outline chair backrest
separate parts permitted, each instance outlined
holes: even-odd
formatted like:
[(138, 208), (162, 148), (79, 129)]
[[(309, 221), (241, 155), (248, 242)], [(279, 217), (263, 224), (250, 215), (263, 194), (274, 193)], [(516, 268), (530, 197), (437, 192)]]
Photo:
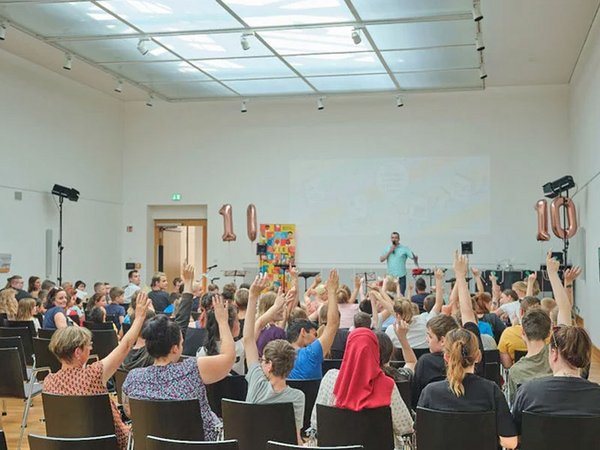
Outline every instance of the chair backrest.
[[(49, 349), (50, 339), (34, 338), (33, 341), (33, 346), (36, 363), (36, 368), (49, 368), (52, 373), (56, 373), (61, 367), (61, 363)], [(41, 372), (36, 376), (39, 381), (43, 380), (46, 376), (48, 372)]]
[(136, 450), (146, 450), (146, 437), (150, 435), (170, 439), (178, 439), (194, 441), (200, 441), (204, 440), (203, 422), (200, 410), (200, 404), (197, 399), (185, 400), (143, 400), (130, 398), (129, 402)]
[(6, 440), (4, 431), (0, 429), (0, 450), (8, 450)]
[(500, 362), (500, 354), (499, 350), (495, 349), (493, 350), (485, 350), (484, 353), (484, 357), (486, 364), (488, 363), (492, 363), (494, 362), (499, 364)]
[(297, 443), (297, 435), (293, 407), (292, 403), (254, 404), (232, 400), (223, 399), (222, 404), (223, 422), (225, 439), (237, 439), (241, 450), (253, 450), (264, 449), (268, 441), (273, 440), (289, 443)]
[(206, 344), (207, 340), (207, 330), (204, 328), (199, 329), (193, 328), (188, 328), (185, 335), (182, 354), (188, 356), (196, 356), (198, 349)]
[[(267, 450), (303, 450), (307, 447), (295, 445), (277, 442), (269, 441), (267, 444)], [(352, 445), (350, 446), (322, 447), (311, 447), (312, 450), (362, 450), (365, 448), (361, 445)]]
[(21, 327), (17, 328), (13, 327), (0, 327), (0, 337), (7, 337), (20, 336), (23, 344), (23, 348), (25, 356), (25, 360), (26, 364), (32, 366), (33, 364), (33, 342), (32, 340), (33, 336), (30, 331), (28, 327)]
[(418, 360), (422, 355), (430, 353), (430, 352), (429, 348), (414, 348), (413, 351)]
[(117, 450), (117, 440), (114, 434), (110, 435), (81, 438), (71, 438), (51, 437), (29, 434), (28, 437), (30, 450)]
[(148, 436), (146, 442), (146, 450), (239, 450), (238, 443), (236, 440), (219, 441), (216, 442), (212, 441), (190, 441), (167, 439), (154, 436)]
[(123, 323), (122, 325), (123, 335), (127, 333), (131, 327), (131, 323)]
[(527, 351), (525, 351), (515, 350), (514, 354), (515, 354), (514, 362), (516, 363), (517, 362), (527, 354)]
[(5, 326), (5, 323), (8, 319), (8, 317), (7, 313), (0, 313), (0, 326)]
[(81, 396), (64, 396), (42, 392), (42, 398), (47, 436), (56, 437), (81, 438), (96, 436), (103, 436), (115, 433), (111, 407), (108, 394)]
[(23, 343), (20, 336), (15, 336), (11, 337), (0, 337), (0, 348), (17, 348), (21, 359), (21, 367), (24, 381), (28, 379), (26, 363), (26, 359), (23, 347)]
[(114, 373), (115, 388), (117, 395), (118, 403), (122, 405), (122, 387), (127, 376), (128, 372), (128, 371), (120, 368)]
[(322, 373), (324, 376), (326, 372), (332, 369), (340, 369), (342, 361), (341, 359), (324, 359), (322, 365)]
[(500, 373), (500, 364), (496, 362), (492, 362), (490, 363), (486, 362), (484, 375), (486, 379), (493, 381), (500, 387), (502, 383)]
[(56, 330), (57, 329), (46, 329), (42, 328), (38, 330), (38, 336), (39, 338), (50, 339)]
[(88, 321), (84, 321), (84, 327), (89, 329), (90, 330), (112, 330), (114, 331), (113, 323), (107, 320), (106, 322), (102, 322), (100, 323)]
[(562, 416), (539, 414), (528, 412), (523, 412), (521, 448), (525, 450), (551, 449), (549, 448), (576, 450), (600, 450), (600, 416), (590, 416), (586, 417), (578, 416)]
[(21, 356), (17, 348), (0, 348), (0, 398), (16, 398), (25, 399), (26, 397), (24, 384), (25, 380), (22, 371), (22, 363)]
[[(32, 337), (36, 337), (37, 336), (37, 332), (35, 326), (34, 321), (30, 320), (7, 320), (6, 322), (6, 326), (8, 327), (19, 328), (29, 328), (30, 333)], [(33, 319), (36, 320), (38, 319)]]
[(361, 445), (367, 450), (394, 450), (394, 440), (390, 407), (385, 407), (355, 411), (317, 404), (318, 444), (322, 446)]
[(287, 380), (287, 383), (290, 387), (301, 390), (305, 396), (305, 406), (304, 413), (303, 430), (306, 430), (310, 425), (311, 414), (317, 397), (321, 381), (319, 378), (315, 380)]
[(244, 401), (246, 398), (248, 387), (248, 383), (243, 375), (230, 375), (218, 382), (206, 386), (207, 396), (211, 409), (217, 416), (222, 417), (221, 399), (228, 399)]
[(344, 355), (347, 341), (350, 332), (349, 329), (339, 329), (336, 334), (333, 341), (331, 349), (330, 354), (331, 359), (342, 359)]
[(435, 450), (448, 447), (450, 442), (453, 448), (464, 450), (498, 450), (498, 437), (496, 427), (496, 411), (476, 412), (456, 412), (440, 411), (417, 407), (417, 427), (424, 432), (417, 432), (417, 447), (421, 450)]
[(389, 363), (390, 366), (396, 368), (396, 369), (403, 368), (406, 364), (406, 362), (405, 361), (401, 361), (391, 360)]
[(99, 359), (102, 359), (109, 355), (118, 345), (118, 339), (117, 335), (113, 329), (111, 324), (111, 330), (91, 330), (92, 334), (93, 347), (90, 354), (98, 355)]
[(412, 383), (407, 380), (405, 381), (397, 381), (396, 384), (402, 399), (407, 407), (407, 408), (411, 409), (412, 401)]

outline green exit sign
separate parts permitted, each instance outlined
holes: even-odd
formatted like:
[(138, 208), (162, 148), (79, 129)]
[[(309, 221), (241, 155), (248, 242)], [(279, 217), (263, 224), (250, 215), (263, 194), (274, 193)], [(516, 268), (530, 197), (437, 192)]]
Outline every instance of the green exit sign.
[(181, 194), (179, 193), (173, 193), (171, 199), (172, 197), (172, 201), (180, 201), (181, 199)]

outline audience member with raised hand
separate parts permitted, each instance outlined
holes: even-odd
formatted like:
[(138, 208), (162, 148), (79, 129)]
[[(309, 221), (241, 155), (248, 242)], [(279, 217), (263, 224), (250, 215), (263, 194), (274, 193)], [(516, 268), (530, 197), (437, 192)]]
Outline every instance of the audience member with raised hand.
[[(498, 349), (500, 352), (500, 360), (503, 366), (508, 369), (512, 366), (515, 360), (515, 351), (527, 351), (527, 346), (522, 336), (523, 334), (523, 327), (519, 324), (514, 324), (514, 325), (507, 327), (502, 334), (498, 345)], [(540, 308), (541, 301), (536, 297), (524, 297), (520, 303), (520, 307), (518, 311), (517, 318), (523, 317), (530, 309)]]
[(555, 258), (552, 257), (552, 252), (548, 250), (546, 261), (548, 277), (549, 278), (555, 300), (557, 304), (558, 312), (557, 324), (559, 326), (572, 324), (572, 317), (571, 312), (573, 308), (568, 296), (567, 291), (561, 282), (558, 274), (560, 266), (559, 261)]
[(255, 335), (255, 323), (257, 300), (260, 294), (268, 283), (265, 277), (258, 275), (250, 287), (247, 309), (247, 313), (244, 325), (243, 342), (248, 370), (246, 377), (248, 384), (248, 390), (246, 401), (250, 403), (266, 404), (273, 403), (292, 403), (294, 407), (294, 412), (299, 444), (301, 444), (300, 432), (303, 422), (305, 403), (305, 397), (303, 392), (289, 387), (286, 383), (287, 376), (293, 368), (296, 355), (295, 349), (286, 340), (278, 339), (268, 342), (263, 349), (263, 355), (259, 358)]
[[(44, 391), (52, 394), (65, 395), (91, 395), (108, 393), (106, 384), (122, 363), (136, 340), (142, 328), (149, 302), (145, 294), (140, 294), (136, 308), (136, 319), (117, 347), (105, 358), (90, 365), (87, 365), (92, 347), (92, 333), (84, 327), (64, 327), (58, 330), (53, 335), (49, 347), (60, 362), (62, 366), (58, 373), (48, 374), (44, 381)], [(128, 428), (122, 421), (120, 413), (111, 400), (111, 406), (117, 439), (120, 449), (126, 449)]]
[(402, 448), (401, 440), (403, 435), (413, 433), (413, 421), (410, 413), (403, 401), (393, 379), (384, 373), (380, 364), (379, 342), (374, 332), (366, 328), (359, 328), (352, 331), (349, 335), (342, 363), (341, 368), (329, 370), (322, 379), (316, 401), (311, 416), (311, 428), (318, 434), (317, 411), (317, 404), (358, 411), (369, 408), (374, 408), (390, 406), (392, 415), (392, 425), (396, 444), (396, 448)]
[(562, 326), (554, 331), (550, 340), (549, 361), (553, 376), (536, 379), (525, 383), (518, 389), (513, 408), (513, 415), (519, 435), (521, 432), (523, 412), (563, 416), (600, 416), (600, 386), (581, 378), (581, 370), (589, 365), (592, 351), (592, 342), (585, 329), (573, 326)]
[(327, 280), (328, 304), (327, 323), (321, 336), (317, 339), (315, 325), (308, 321), (299, 320), (290, 324), (287, 331), (288, 340), (297, 351), (297, 358), (293, 369), (289, 376), (290, 379), (317, 379), (322, 378), (322, 363), (325, 355), (330, 352), (335, 336), (339, 328), (340, 315), (337, 306), (337, 302), (336, 293), (339, 287), (339, 277), (336, 269), (332, 269)]
[(502, 334), (506, 328), (506, 326), (499, 316), (491, 312), (493, 309), (493, 301), (491, 296), (486, 292), (482, 292), (477, 294), (476, 294), (474, 298), (476, 306), (475, 310), (479, 323), (484, 322), (489, 324), (492, 330), (493, 336), (496, 343), (499, 342)]
[(69, 302), (66, 291), (61, 288), (54, 288), (49, 292), (46, 304), (46, 313), (44, 314), (43, 327), (45, 329), (58, 329), (65, 328), (68, 326), (74, 325), (73, 321), (66, 315), (66, 311), (70, 305), (68, 304)]
[(353, 317), (358, 311), (359, 306), (356, 301), (361, 285), (361, 277), (357, 275), (354, 279), (354, 287), (349, 297), (345, 290), (339, 288), (336, 293), (338, 304), (337, 306), (340, 313), (340, 328), (350, 328), (353, 323)]
[(474, 281), (475, 281), (477, 289), (477, 293), (481, 293), (485, 292), (484, 286), (481, 277), (481, 272), (478, 268), (474, 267), (471, 267), (471, 272), (473, 276)]
[(567, 292), (568, 298), (572, 306), (574, 302), (573, 291), (573, 284), (576, 279), (581, 275), (582, 271), (581, 267), (577, 266), (573, 266), (575, 267), (565, 269), (563, 274), (564, 286)]
[(258, 312), (255, 327), (255, 332), (259, 354), (261, 357), (264, 348), (268, 342), (278, 339), (286, 339), (287, 335), (284, 329), (277, 324), (284, 321), (285, 315), (285, 305), (286, 301), (282, 289), (279, 289), (278, 293), (272, 292), (265, 292), (261, 294), (258, 299)]
[(537, 272), (533, 271), (535, 272), (530, 273), (526, 279), (527, 286), (526, 291), (526, 296), (535, 296), (540, 293), (539, 292), (539, 284), (537, 281)]
[(412, 348), (409, 343), (407, 336), (409, 329), (409, 324), (402, 320), (398, 320), (394, 325), (394, 331), (397, 338), (401, 345), (403, 360), (405, 364), (404, 368), (413, 373), (417, 362), (417, 358)]
[(218, 439), (221, 425), (219, 419), (211, 410), (208, 402), (205, 385), (215, 383), (226, 377), (232, 368), (235, 360), (235, 347), (228, 321), (227, 305), (218, 294), (213, 299), (213, 309), (219, 328), (221, 354), (194, 358), (186, 358), (179, 363), (183, 349), (183, 338), (180, 326), (163, 314), (159, 314), (145, 325), (142, 333), (149, 355), (154, 358), (154, 364), (148, 367), (134, 369), (130, 371), (123, 385), (123, 401), (126, 412), (128, 411), (128, 398), (155, 400), (186, 400), (195, 399), (199, 401), (205, 436), (205, 440), (214, 441)]
[[(444, 344), (444, 359), (447, 365), (447, 379), (429, 384), (423, 390), (418, 401), (418, 406), (436, 410), (454, 412), (477, 412), (496, 411), (496, 426), (501, 446), (510, 449), (516, 448), (518, 443), (517, 431), (511, 417), (508, 405), (505, 398), (500, 389), (494, 382), (475, 375), (475, 365), (481, 359), (480, 340), (469, 328), (451, 330), (446, 336)], [(458, 265), (462, 269), (463, 257), (459, 257)], [(461, 291), (463, 286), (459, 286), (459, 296)], [(461, 278), (467, 272), (461, 272)], [(473, 323), (467, 320), (466, 324)], [(420, 430), (426, 433), (428, 430)], [(464, 304), (463, 309), (467, 312)], [(457, 283), (459, 277), (457, 272)]]
[[(419, 349), (427, 348), (426, 325), (429, 318), (435, 316), (441, 309), (441, 305), (436, 302), (436, 304), (430, 313), (425, 312), (421, 314), (415, 314), (418, 310), (415, 304), (404, 298), (394, 300), (393, 306), (396, 322), (403, 321), (409, 325), (407, 336), (408, 341), (411, 347)], [(390, 337), (396, 348), (400, 348), (401, 346), (397, 338), (395, 331), (395, 324), (390, 324), (385, 331)]]

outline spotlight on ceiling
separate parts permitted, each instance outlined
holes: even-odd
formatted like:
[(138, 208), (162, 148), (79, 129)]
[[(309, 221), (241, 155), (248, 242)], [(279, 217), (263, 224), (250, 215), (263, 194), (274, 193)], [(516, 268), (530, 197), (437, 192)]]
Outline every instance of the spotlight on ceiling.
[(355, 45), (361, 44), (362, 40), (360, 32), (360, 28), (356, 27), (355, 27), (352, 32), (351, 35), (353, 41)]
[(401, 95), (397, 95), (396, 98), (396, 106), (399, 108), (404, 106), (403, 97)]
[(65, 53), (65, 59), (62, 68), (66, 70), (71, 70), (72, 68), (72, 57), (69, 53)]
[(325, 98), (326, 97), (319, 97), (317, 101), (317, 109), (320, 111), (324, 110), (325, 106), (324, 102)]
[(483, 63), (481, 63), (479, 71), (480, 73), (480, 79), (484, 79), (487, 78), (487, 73), (485, 69), (485, 64)]
[(55, 184), (52, 190), (52, 194), (57, 196), (60, 198), (66, 198), (71, 201), (76, 202), (78, 201), (80, 195), (79, 191), (73, 188), (66, 187), (61, 185)]
[(543, 189), (545, 196), (549, 198), (554, 198), (561, 194), (562, 192), (567, 191), (575, 187), (575, 183), (573, 177), (569, 175), (566, 175), (557, 180), (543, 184)]
[(7, 24), (4, 20), (0, 21), (0, 40), (5, 40), (6, 38), (6, 34)]
[(153, 94), (149, 94), (148, 98), (147, 99), (145, 104), (149, 107), (153, 107), (154, 102), (154, 98)]
[(483, 14), (482, 16), (480, 1), (478, 0), (474, 0), (473, 5), (472, 13), (474, 22), (480, 22), (483, 18)]
[(481, 32), (478, 32), (476, 36), (476, 50), (480, 52), (484, 50), (485, 48), (485, 47), (482, 34)]
[(117, 82), (116, 87), (115, 85), (114, 91), (118, 93), (122, 93), (123, 88), (123, 84), (122, 80), (118, 79)]
[(140, 38), (137, 45), (137, 49), (140, 53), (140, 54), (144, 56), (148, 53), (149, 49), (148, 48), (149, 38)]

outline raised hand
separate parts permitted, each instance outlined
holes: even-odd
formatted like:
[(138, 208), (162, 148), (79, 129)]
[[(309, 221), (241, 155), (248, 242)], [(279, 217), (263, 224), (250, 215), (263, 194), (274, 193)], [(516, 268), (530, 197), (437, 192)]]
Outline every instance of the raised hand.
[(146, 292), (141, 291), (137, 294), (136, 301), (135, 318), (139, 318), (144, 319), (146, 315), (147, 311), (152, 305), (152, 303), (148, 296)]
[(555, 258), (552, 257), (552, 252), (550, 249), (547, 254), (546, 260), (547, 270), (549, 275), (552, 274), (558, 274), (558, 272), (560, 265), (559, 261)]
[(192, 291), (192, 287), (194, 279), (195, 270), (194, 266), (184, 263), (182, 267), (182, 275), (184, 283), (184, 291), (191, 293)]
[(497, 278), (495, 274), (491, 273), (489, 276), (489, 279), (492, 284), (497, 284)]
[(577, 266), (576, 266), (572, 268), (567, 268), (564, 272), (563, 276), (566, 284), (572, 284), (573, 281), (581, 275), (582, 271), (581, 267)]
[(356, 275), (354, 279), (354, 288), (358, 290), (361, 287), (362, 281), (363, 276), (361, 275)]
[(297, 292), (295, 287), (293, 287), (287, 291), (285, 295), (285, 304), (288, 305), (296, 300), (296, 292)]
[(406, 338), (408, 332), (409, 326), (409, 324), (403, 320), (399, 319), (394, 323), (394, 330), (399, 339)]
[(436, 268), (435, 271), (435, 277), (436, 281), (443, 281), (444, 279), (444, 271), (440, 268)]
[(480, 277), (480, 273), (481, 273), (479, 269), (475, 267), (472, 267), (471, 270), (472, 273), (474, 278), (476, 278)]
[(269, 281), (265, 274), (259, 273), (255, 278), (253, 282), (250, 287), (249, 291), (250, 295), (257, 297), (261, 294), (262, 291), (266, 288), (269, 283)]
[(339, 277), (338, 273), (336, 269), (332, 269), (330, 272), (328, 279), (326, 283), (326, 287), (328, 292), (332, 292), (334, 293), (338, 290), (339, 286)]
[(528, 282), (534, 283), (537, 278), (537, 272), (534, 272), (530, 273), (527, 279), (527, 283)]
[(285, 305), (286, 301), (286, 297), (283, 291), (283, 288), (280, 286), (278, 290), (276, 298), (274, 302), (274, 307), (275, 305), (276, 309), (280, 309)]
[(219, 294), (214, 294), (212, 303), (213, 309), (215, 316), (215, 318), (218, 324), (228, 324), (228, 318), (229, 320), (228, 313), (227, 302), (223, 300), (222, 296)]
[(320, 274), (318, 274), (315, 278), (314, 282), (315, 286), (320, 284), (322, 283), (322, 279)]
[(457, 278), (460, 277), (466, 278), (468, 270), (468, 259), (466, 255), (462, 255), (455, 251), (454, 256), (453, 269), (454, 267), (455, 274)]

